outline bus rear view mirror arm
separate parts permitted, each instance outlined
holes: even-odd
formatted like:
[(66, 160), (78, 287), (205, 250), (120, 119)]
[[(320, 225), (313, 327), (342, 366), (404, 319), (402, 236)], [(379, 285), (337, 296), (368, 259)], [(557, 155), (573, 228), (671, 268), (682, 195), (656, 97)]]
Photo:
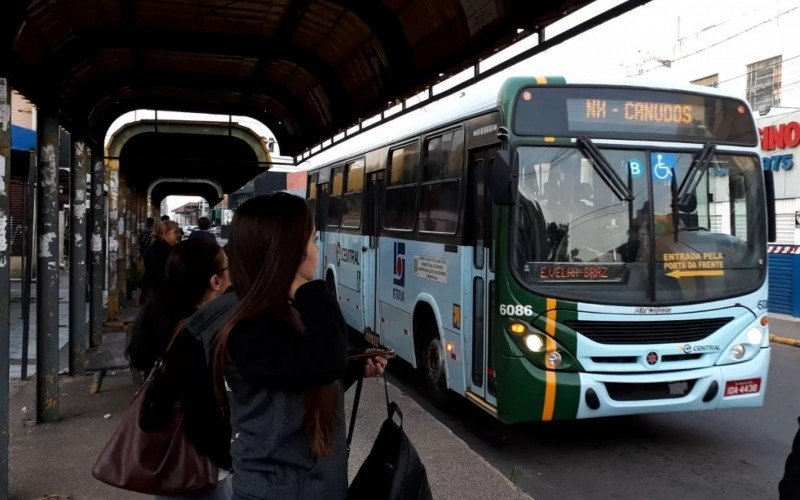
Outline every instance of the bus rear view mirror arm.
[(777, 241), (776, 217), (775, 198), (774, 181), (773, 172), (770, 170), (763, 170), (766, 203), (768, 235), (767, 241), (771, 243)]
[(516, 197), (518, 178), (518, 155), (512, 153), (508, 150), (498, 150), (492, 165), (492, 196), (495, 203), (501, 205), (513, 205)]

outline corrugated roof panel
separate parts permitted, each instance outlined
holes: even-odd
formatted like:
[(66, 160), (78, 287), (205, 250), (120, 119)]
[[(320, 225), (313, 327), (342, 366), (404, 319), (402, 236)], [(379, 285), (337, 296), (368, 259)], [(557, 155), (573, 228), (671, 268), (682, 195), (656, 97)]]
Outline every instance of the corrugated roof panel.
[(258, 63), (258, 59), (250, 57), (225, 56), (180, 52), (145, 50), (142, 55), (148, 70), (160, 71), (200, 72), (206, 74), (229, 75), (239, 77), (248, 77), (252, 75)]
[(57, 0), (62, 6), (62, 12), (66, 15), (69, 22), (76, 28), (89, 28), (99, 24), (122, 25), (123, 21), (122, 11), (119, 0)]

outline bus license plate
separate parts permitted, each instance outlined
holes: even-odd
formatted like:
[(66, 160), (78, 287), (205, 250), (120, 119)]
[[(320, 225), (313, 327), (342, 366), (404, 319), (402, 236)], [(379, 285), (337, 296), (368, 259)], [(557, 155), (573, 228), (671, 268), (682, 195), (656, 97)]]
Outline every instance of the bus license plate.
[(727, 381), (726, 383), (724, 396), (727, 397), (758, 393), (760, 390), (761, 378), (755, 378), (751, 379), (734, 381)]

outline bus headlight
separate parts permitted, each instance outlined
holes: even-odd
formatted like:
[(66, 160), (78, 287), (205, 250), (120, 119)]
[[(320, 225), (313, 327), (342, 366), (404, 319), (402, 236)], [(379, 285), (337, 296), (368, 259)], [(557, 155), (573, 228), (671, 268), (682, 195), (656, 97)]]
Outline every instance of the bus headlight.
[(543, 350), (545, 345), (545, 340), (541, 335), (535, 334), (531, 334), (525, 337), (525, 346), (532, 352), (539, 352)]
[(752, 345), (757, 347), (761, 345), (764, 335), (760, 329), (756, 327), (752, 327), (747, 331), (746, 336), (747, 342)]
[(740, 359), (745, 355), (746, 351), (745, 346), (742, 344), (735, 344), (731, 349), (731, 356), (735, 359), (739, 360)]
[(557, 351), (548, 351), (545, 356), (545, 363), (548, 368), (552, 369), (556, 369), (561, 365), (562, 359), (561, 354)]

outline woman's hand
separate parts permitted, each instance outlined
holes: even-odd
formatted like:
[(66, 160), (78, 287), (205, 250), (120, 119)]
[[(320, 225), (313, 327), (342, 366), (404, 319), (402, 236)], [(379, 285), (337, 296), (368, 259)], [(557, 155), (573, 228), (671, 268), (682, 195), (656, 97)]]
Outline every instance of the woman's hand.
[[(381, 356), (376, 356), (373, 358), (367, 358), (364, 367), (364, 378), (376, 377), (380, 377), (383, 373), (388, 362), (388, 360)], [(381, 350), (379, 349), (366, 349), (365, 353), (368, 353)]]

